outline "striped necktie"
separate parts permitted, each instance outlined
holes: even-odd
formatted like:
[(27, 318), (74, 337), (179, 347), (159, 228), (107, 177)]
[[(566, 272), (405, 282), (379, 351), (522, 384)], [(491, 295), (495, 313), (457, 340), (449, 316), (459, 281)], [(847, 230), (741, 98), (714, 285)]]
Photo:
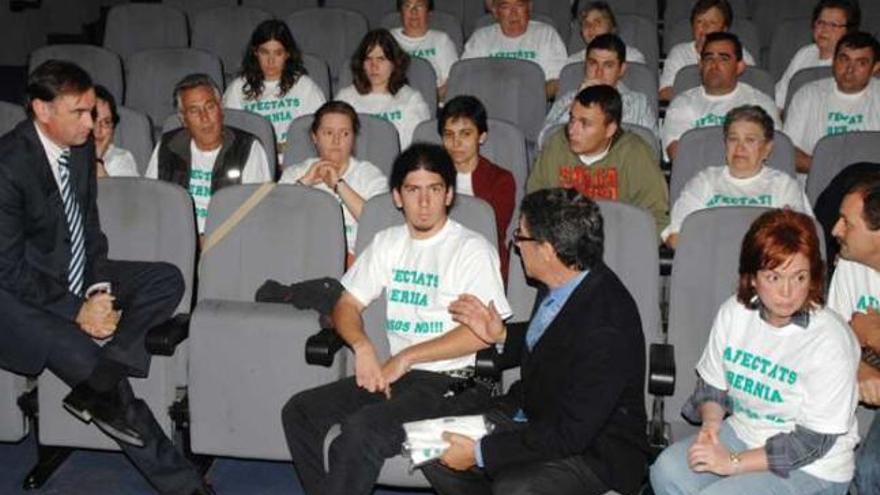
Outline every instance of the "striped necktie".
[(81, 212), (73, 187), (70, 182), (70, 170), (68, 166), (69, 150), (64, 150), (58, 160), (61, 191), (70, 238), (71, 248), (71, 257), (68, 270), (69, 291), (81, 297), (83, 288), (85, 261), (85, 243)]

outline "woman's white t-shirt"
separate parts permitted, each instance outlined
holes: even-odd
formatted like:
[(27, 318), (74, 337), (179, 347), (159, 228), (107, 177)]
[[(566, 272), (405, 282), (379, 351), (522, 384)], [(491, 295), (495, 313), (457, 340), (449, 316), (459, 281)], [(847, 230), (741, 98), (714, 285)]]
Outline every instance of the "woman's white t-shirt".
[(352, 84), (344, 88), (336, 95), (336, 99), (349, 103), (357, 112), (370, 114), (392, 123), (397, 128), (401, 151), (410, 144), (414, 130), (419, 123), (432, 118), (430, 110), (419, 92), (407, 85), (400, 88), (396, 94), (382, 93), (374, 93), (360, 94)]

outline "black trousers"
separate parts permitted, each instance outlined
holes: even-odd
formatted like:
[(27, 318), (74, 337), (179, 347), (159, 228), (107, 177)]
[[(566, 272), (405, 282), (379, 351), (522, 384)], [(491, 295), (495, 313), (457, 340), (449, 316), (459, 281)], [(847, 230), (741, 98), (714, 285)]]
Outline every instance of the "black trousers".
[[(500, 472), (495, 478), (490, 478), (483, 470), (476, 467), (467, 471), (457, 471), (447, 468), (436, 461), (423, 466), (422, 471), (438, 495), (600, 495), (610, 490), (596, 475), (581, 455), (561, 459), (513, 466)], [(502, 412), (499, 408), (486, 412), (487, 419), (495, 425), (495, 432), (506, 431), (522, 428), (525, 424), (512, 421), (510, 412)]]
[[(150, 357), (145, 349), (144, 338), (149, 329), (170, 317), (178, 305), (184, 289), (183, 280), (179, 271), (175, 266), (165, 263), (111, 261), (109, 271), (117, 306), (122, 310), (122, 318), (111, 340), (101, 347), (75, 324), (39, 308), (18, 302), (7, 293), (0, 296), (8, 324), (27, 325), (32, 331), (49, 333), (51, 338), (45, 366), (71, 387), (87, 379), (102, 360), (109, 360), (124, 365), (134, 376), (145, 376), (149, 369)], [(159, 492), (171, 494), (189, 494), (201, 485), (201, 476), (163, 432), (146, 403), (134, 397), (128, 379), (123, 379), (119, 385), (120, 395), (125, 406), (127, 420), (142, 436), (145, 446), (140, 448), (119, 442), (121, 449)]]
[[(450, 385), (461, 380), (437, 373), (415, 370), (409, 372), (392, 385), (390, 400), (382, 394), (371, 393), (357, 386), (353, 377), (297, 394), (287, 402), (282, 411), (282, 419), (286, 437), (295, 468), (306, 493), (310, 495), (370, 495), (384, 461), (400, 453), (405, 436), (402, 424), (406, 422), (444, 416), (470, 414), (487, 406), (489, 399), (489, 389), (479, 385), (467, 389), (453, 398), (443, 397)], [(341, 433), (331, 444), (328, 454), (328, 472), (324, 470), (323, 444), (328, 430), (335, 424), (341, 424)]]

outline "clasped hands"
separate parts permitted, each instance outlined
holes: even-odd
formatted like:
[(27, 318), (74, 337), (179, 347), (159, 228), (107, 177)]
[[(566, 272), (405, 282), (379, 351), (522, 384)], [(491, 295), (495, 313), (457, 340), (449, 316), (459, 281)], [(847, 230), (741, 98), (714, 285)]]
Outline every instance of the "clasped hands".
[(121, 317), (121, 311), (113, 309), (113, 304), (115, 297), (107, 293), (98, 293), (88, 297), (80, 308), (75, 320), (81, 329), (90, 336), (97, 339), (105, 339), (111, 336), (116, 331), (118, 323)]
[(339, 168), (334, 162), (328, 160), (320, 159), (311, 165), (308, 170), (299, 180), (303, 184), (311, 187), (322, 181), (330, 190), (335, 190), (337, 184), (340, 179)]
[(720, 440), (718, 434), (720, 423), (705, 423), (698, 433), (694, 442), (688, 449), (688, 465), (694, 472), (708, 472), (723, 476), (735, 475), (736, 467), (731, 460), (730, 452)]

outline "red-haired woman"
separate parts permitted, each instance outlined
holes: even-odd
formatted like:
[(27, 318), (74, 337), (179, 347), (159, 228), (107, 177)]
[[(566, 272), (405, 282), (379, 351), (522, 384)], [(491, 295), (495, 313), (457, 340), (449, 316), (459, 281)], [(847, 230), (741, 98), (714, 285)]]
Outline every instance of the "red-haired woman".
[(742, 242), (737, 293), (719, 308), (705, 351), (697, 365), (698, 385), (681, 413), (690, 420), (703, 423), (698, 433), (674, 444), (663, 452), (651, 470), (651, 482), (656, 495), (687, 493), (735, 494), (748, 493), (846, 494), (854, 469), (854, 449), (858, 440), (855, 414), (858, 398), (855, 375), (860, 352), (851, 332), (835, 313), (823, 307), (824, 273), (817, 234), (811, 217), (787, 209), (766, 212), (753, 223)]

